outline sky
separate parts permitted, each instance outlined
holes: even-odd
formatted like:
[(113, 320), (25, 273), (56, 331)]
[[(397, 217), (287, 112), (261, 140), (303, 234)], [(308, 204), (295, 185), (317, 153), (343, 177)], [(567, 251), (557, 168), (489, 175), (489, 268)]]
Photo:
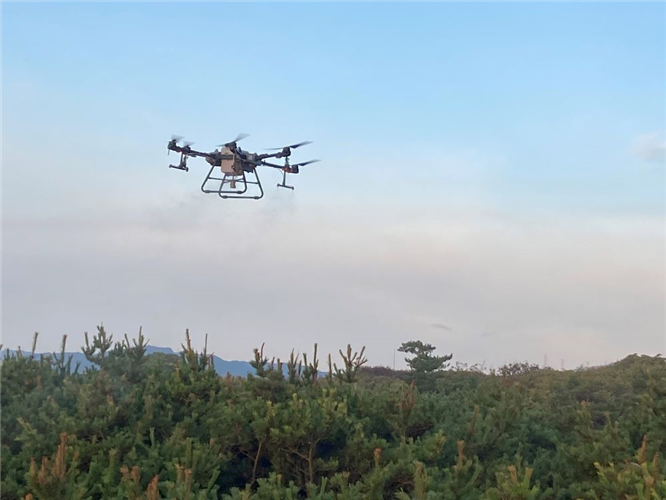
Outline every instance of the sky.
[[(286, 358), (290, 351), (330, 353), (365, 346), (370, 365), (405, 367), (403, 355), (394, 351), (405, 341), (420, 339), (462, 363), (495, 366), (520, 360), (566, 368), (607, 363), (632, 354), (666, 354), (666, 6), (663, 2), (495, 3), (32, 3), (2, 2), (2, 341), (6, 347), (29, 347), (34, 331), (40, 332), (38, 351), (56, 350), (65, 334), (72, 351), (101, 323), (117, 338), (143, 331), (152, 344), (179, 349), (188, 327), (194, 343), (226, 359), (248, 359), (263, 342), (268, 356)], [(178, 157), (167, 155), (166, 144), (173, 133), (195, 142), (194, 148), (208, 151), (242, 133), (252, 134), (239, 145), (252, 152), (309, 139), (313, 144), (293, 152), (293, 160), (323, 159), (291, 177), (294, 192), (277, 188), (278, 172), (259, 171), (267, 195), (260, 201), (224, 200), (198, 190), (207, 171), (205, 161), (191, 158), (189, 173), (167, 169)]]

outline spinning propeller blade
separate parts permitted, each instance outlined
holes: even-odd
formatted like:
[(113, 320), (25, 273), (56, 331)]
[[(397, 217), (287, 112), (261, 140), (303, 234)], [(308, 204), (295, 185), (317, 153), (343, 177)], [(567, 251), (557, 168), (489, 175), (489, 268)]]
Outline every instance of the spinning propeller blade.
[(250, 134), (245, 133), (241, 133), (231, 142), (237, 142), (245, 138), (249, 137)]
[(311, 142), (313, 141), (305, 141), (291, 145), (277, 148), (270, 148), (266, 150), (281, 150), (286, 148), (291, 149), (295, 149), (302, 146), (313, 143)]
[(235, 140), (226, 143), (217, 145), (216, 147), (222, 147), (227, 146), (231, 144), (235, 143), (249, 136), (251, 134), (241, 133), (234, 139)]
[(172, 147), (178, 147), (178, 143), (184, 138), (181, 136), (175, 135), (171, 135), (171, 139), (168, 145), (167, 144), (168, 155)]
[(293, 167), (297, 167), (304, 166), (309, 164), (314, 163), (321, 161), (320, 159), (315, 159), (313, 160), (312, 160), (295, 164), (291, 165)]

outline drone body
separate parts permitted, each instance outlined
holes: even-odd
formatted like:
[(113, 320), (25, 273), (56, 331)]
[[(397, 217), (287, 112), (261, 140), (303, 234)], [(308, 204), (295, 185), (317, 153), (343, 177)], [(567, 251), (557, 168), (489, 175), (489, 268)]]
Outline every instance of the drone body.
[[(304, 142), (280, 148), (274, 148), (279, 152), (267, 154), (261, 154), (244, 151), (237, 146), (237, 142), (246, 137), (248, 134), (241, 134), (231, 142), (219, 145), (217, 149), (209, 153), (191, 150), (192, 143), (184, 142), (182, 146), (178, 144), (182, 138), (173, 135), (167, 146), (168, 151), (174, 151), (181, 154), (180, 165), (168, 165), (172, 168), (188, 171), (187, 161), (188, 157), (203, 157), (211, 167), (201, 187), (202, 192), (209, 194), (215, 194), (224, 199), (261, 199), (264, 193), (256, 168), (262, 166), (280, 170), (282, 174), (282, 181), (277, 186), (294, 190), (294, 187), (286, 184), (286, 174), (299, 174), (300, 167), (320, 160), (315, 160), (289, 165), (289, 158), (292, 150), (311, 142)], [(279, 165), (267, 162), (269, 158), (284, 159), (284, 165)]]

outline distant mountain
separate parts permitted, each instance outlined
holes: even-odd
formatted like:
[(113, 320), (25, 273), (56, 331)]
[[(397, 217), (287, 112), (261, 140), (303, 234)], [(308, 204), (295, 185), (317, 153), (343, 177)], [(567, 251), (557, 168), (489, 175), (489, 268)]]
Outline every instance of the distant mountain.
[[(213, 355), (213, 364), (215, 371), (220, 375), (225, 377), (228, 372), (233, 376), (240, 376), (244, 377), (250, 374), (255, 374), (256, 372), (254, 368), (247, 361), (225, 360), (217, 356)], [(179, 356), (182, 351), (176, 352), (169, 347), (147, 346), (147, 354), (159, 353), (171, 355)]]
[[(250, 374), (256, 374), (255, 369), (246, 361), (226, 360), (222, 359), (217, 356), (213, 356), (213, 363), (215, 371), (222, 376), (226, 376), (227, 372), (234, 376), (239, 376), (244, 377)], [(79, 362), (80, 370), (94, 366), (88, 361), (82, 352), (66, 352), (66, 356), (72, 355), (72, 368)], [(170, 347), (147, 346), (147, 355), (158, 353), (170, 355), (179, 356), (181, 353), (173, 351)], [(4, 359), (7, 355), (7, 351), (12, 354), (17, 352), (10, 349), (2, 351), (1, 358)], [(40, 358), (45, 355), (53, 357), (53, 353), (35, 353), (35, 357)]]

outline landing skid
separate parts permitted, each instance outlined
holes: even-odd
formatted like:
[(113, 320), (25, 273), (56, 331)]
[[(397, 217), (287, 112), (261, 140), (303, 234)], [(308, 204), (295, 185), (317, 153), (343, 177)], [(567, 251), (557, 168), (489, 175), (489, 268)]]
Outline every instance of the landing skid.
[(283, 179), (282, 177), (282, 182), (277, 184), (277, 187), (280, 187), (289, 189), (293, 191), (294, 189), (294, 187), (289, 185), (286, 185), (286, 173), (284, 170), (282, 173)]
[[(213, 170), (220, 167), (213, 166), (204, 180), (201, 187), (202, 192), (207, 194), (216, 193), (223, 199), (253, 199), (257, 200), (263, 198), (264, 192), (256, 170), (247, 173), (248, 174), (253, 174), (255, 180), (250, 180), (246, 177), (246, 171), (239, 175), (233, 175), (223, 174), (223, 177), (213, 177)], [(256, 185), (260, 191), (258, 196), (254, 188), (255, 194), (246, 194), (249, 185)]]

